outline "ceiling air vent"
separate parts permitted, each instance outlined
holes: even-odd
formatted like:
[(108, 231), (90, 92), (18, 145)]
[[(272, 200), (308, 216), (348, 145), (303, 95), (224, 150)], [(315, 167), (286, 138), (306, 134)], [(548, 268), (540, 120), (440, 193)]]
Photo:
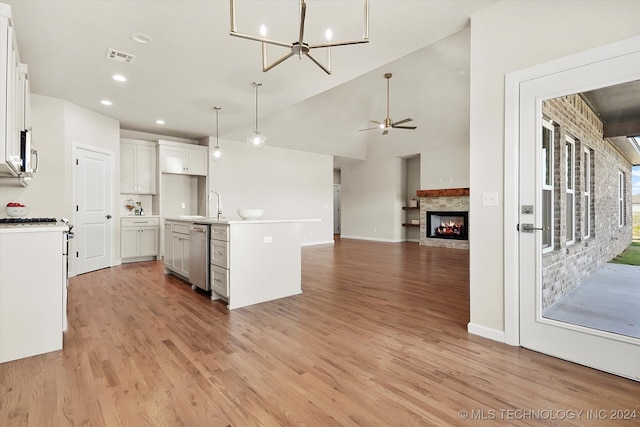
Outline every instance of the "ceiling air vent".
[(131, 63), (135, 57), (135, 56), (130, 54), (113, 49), (108, 49), (108, 51), (106, 57), (113, 60), (126, 63)]

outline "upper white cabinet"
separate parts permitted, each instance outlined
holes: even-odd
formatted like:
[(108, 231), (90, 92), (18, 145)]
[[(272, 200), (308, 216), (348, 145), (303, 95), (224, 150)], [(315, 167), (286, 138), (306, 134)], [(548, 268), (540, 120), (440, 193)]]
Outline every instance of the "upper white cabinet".
[(160, 164), (162, 173), (194, 175), (206, 176), (208, 167), (208, 148), (203, 146), (165, 141), (160, 140), (158, 144), (160, 148)]
[(155, 143), (151, 142), (126, 139), (121, 139), (120, 154), (120, 178), (121, 176), (120, 191), (123, 194), (156, 194), (156, 176), (157, 152)]
[[(6, 175), (17, 176), (21, 174), (22, 161), (21, 156), (20, 131), (30, 128), (29, 117), (29, 83), (26, 65), (21, 64), (16, 40), (11, 18), (11, 6), (0, 3), (0, 174)], [(25, 154), (30, 156), (31, 152)]]

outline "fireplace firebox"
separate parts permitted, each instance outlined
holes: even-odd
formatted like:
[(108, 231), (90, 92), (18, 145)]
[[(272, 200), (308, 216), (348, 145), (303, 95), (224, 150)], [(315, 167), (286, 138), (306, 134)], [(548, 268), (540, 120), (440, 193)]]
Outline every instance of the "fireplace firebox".
[(464, 211), (426, 211), (426, 238), (433, 238), (463, 240), (468, 240), (468, 212)]

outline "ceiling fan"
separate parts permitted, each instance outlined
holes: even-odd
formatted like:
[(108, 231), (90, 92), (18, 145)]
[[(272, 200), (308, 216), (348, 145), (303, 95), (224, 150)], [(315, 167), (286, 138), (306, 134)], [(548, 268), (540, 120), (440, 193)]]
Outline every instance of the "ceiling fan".
[(395, 122), (390, 118), (389, 109), (389, 81), (392, 76), (392, 73), (386, 73), (384, 76), (387, 81), (387, 103), (386, 105), (387, 109), (387, 113), (386, 117), (383, 122), (380, 122), (371, 120), (371, 122), (376, 124), (379, 126), (364, 129), (360, 129), (360, 131), (379, 129), (383, 129), (382, 135), (386, 135), (391, 128), (400, 129), (416, 130), (417, 126), (398, 126), (400, 125), (409, 122), (413, 120), (412, 118), (406, 118), (402, 120)]

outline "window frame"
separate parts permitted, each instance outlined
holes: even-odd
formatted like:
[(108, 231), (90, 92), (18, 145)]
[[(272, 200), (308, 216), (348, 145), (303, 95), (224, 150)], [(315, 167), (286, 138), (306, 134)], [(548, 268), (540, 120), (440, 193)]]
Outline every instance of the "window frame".
[(592, 208), (591, 203), (592, 199), (591, 194), (592, 176), (591, 171), (592, 157), (592, 153), (589, 147), (585, 147), (583, 150), (584, 159), (583, 164), (584, 175), (583, 204), (583, 235), (585, 240), (591, 238), (591, 218)]
[[(544, 119), (542, 121), (543, 128), (541, 135), (541, 187), (541, 197), (542, 227), (547, 229), (543, 230), (542, 251), (544, 253), (552, 252), (555, 248), (555, 221), (554, 210), (555, 206), (554, 195), (555, 151), (554, 147), (555, 143), (555, 128), (552, 121)], [(544, 146), (544, 131), (546, 128), (549, 132), (548, 151), (545, 158), (542, 154)], [(545, 192), (548, 192), (548, 196), (549, 204), (548, 208), (549, 223), (544, 223), (545, 205), (544, 207)], [(546, 233), (548, 236), (548, 244), (546, 247), (544, 240)]]
[[(565, 137), (565, 176), (566, 180), (565, 193), (565, 223), (566, 229), (565, 238), (565, 243), (568, 245), (574, 244), (576, 240), (576, 199), (575, 194), (576, 172), (576, 142), (574, 138), (567, 134)], [(571, 218), (571, 222), (569, 222), (569, 218)]]
[(625, 175), (623, 171), (618, 171), (618, 227), (620, 228), (625, 225), (624, 208), (624, 193)]

